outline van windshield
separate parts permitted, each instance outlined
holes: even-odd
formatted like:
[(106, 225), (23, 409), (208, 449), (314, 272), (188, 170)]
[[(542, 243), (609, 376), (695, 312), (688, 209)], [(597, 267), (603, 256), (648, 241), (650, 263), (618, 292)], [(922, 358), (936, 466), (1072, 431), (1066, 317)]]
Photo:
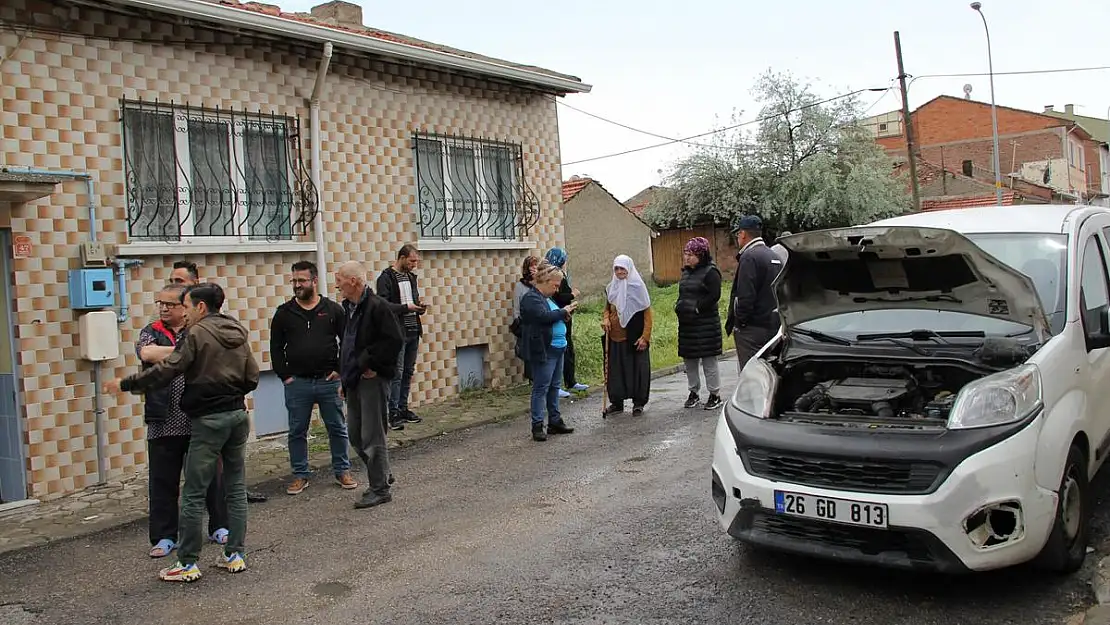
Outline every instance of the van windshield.
[[(1049, 321), (1051, 332), (1055, 334), (1062, 330), (1065, 321), (1064, 306), (1065, 301), (1067, 236), (1062, 234), (1024, 233), (991, 233), (987, 234), (964, 234), (968, 239), (999, 260), (1029, 277), (1033, 283)], [(954, 331), (982, 331), (988, 335), (1004, 335), (1025, 332), (1029, 327), (1018, 323), (963, 313), (924, 309), (874, 310), (839, 314), (806, 322), (798, 327), (824, 333), (851, 337), (863, 333), (901, 332), (917, 329), (931, 329), (939, 332)]]

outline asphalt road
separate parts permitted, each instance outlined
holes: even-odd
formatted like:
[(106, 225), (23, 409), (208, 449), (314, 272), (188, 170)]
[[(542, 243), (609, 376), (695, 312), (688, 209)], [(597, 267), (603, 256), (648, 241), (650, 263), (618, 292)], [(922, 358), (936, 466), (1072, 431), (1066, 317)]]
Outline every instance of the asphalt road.
[[(251, 506), (248, 572), (233, 576), (211, 567), (217, 549), (208, 546), (202, 556), (205, 578), (192, 585), (163, 583), (154, 574), (165, 561), (148, 559), (144, 526), (133, 525), (91, 537), (0, 557), (0, 623), (27, 625), (86, 623), (381, 623), (422, 625), (432, 623), (713, 623), (897, 625), (1000, 623), (1062, 623), (1065, 617), (1092, 600), (1083, 575), (1052, 579), (1027, 569), (958, 578), (913, 575), (747, 551), (723, 534), (715, 520), (707, 488), (716, 413), (682, 410), (686, 379), (681, 375), (657, 380), (646, 415), (600, 418), (600, 399), (577, 401), (564, 412), (578, 432), (540, 444), (531, 442), (526, 419), (450, 435), (395, 454), (395, 502), (374, 510), (353, 510), (356, 493), (342, 491), (322, 475), (300, 496), (288, 497), (273, 483), (270, 502)], [(1097, 527), (1100, 539), (1108, 525), (1108, 506), (1099, 502)], [(727, 389), (735, 379), (734, 366), (722, 366)]]

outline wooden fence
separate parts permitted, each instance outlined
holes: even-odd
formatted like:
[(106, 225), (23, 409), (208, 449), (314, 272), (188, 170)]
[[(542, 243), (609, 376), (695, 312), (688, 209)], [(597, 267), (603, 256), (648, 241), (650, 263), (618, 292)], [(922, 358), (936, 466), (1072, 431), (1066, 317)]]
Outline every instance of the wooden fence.
[(683, 262), (683, 248), (689, 239), (700, 236), (709, 240), (712, 254), (715, 262), (726, 279), (730, 279), (736, 268), (735, 256), (738, 250), (727, 228), (712, 225), (689, 227), (661, 231), (657, 237), (652, 240), (653, 275), (655, 283), (661, 286), (675, 283), (680, 279)]

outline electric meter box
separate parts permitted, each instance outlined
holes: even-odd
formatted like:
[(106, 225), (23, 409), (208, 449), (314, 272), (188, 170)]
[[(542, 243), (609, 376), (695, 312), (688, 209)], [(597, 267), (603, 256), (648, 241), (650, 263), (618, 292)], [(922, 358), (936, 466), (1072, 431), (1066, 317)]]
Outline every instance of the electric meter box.
[(79, 319), (80, 359), (94, 361), (104, 361), (116, 359), (120, 356), (120, 335), (116, 312), (112, 311), (93, 311), (82, 315)]
[(70, 270), (68, 275), (70, 308), (77, 310), (93, 310), (113, 307), (115, 302), (114, 279), (112, 268), (82, 268)]

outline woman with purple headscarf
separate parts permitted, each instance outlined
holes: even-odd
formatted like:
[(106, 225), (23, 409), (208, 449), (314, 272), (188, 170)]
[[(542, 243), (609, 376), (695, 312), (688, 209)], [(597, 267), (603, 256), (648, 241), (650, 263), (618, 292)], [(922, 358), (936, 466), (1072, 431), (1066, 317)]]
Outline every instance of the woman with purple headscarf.
[(675, 310), (678, 321), (678, 354), (684, 359), (690, 394), (685, 403), (685, 408), (693, 408), (700, 403), (699, 393), (701, 385), (699, 366), (704, 373), (706, 386), (709, 394), (704, 406), (705, 410), (714, 410), (722, 406), (718, 358), (722, 353), (722, 328), (718, 305), (720, 300), (722, 278), (721, 273), (712, 260), (709, 241), (703, 237), (696, 237), (688, 241), (683, 251), (684, 264)]

